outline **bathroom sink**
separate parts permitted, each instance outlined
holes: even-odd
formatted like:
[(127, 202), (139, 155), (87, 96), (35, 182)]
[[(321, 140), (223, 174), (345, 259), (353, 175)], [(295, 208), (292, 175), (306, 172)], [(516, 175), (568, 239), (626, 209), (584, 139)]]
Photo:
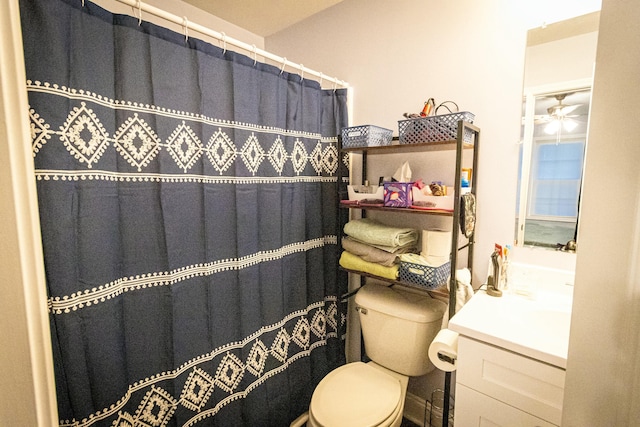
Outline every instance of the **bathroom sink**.
[(484, 291), (480, 291), (449, 321), (449, 328), (463, 335), (490, 343), (562, 368), (566, 368), (571, 312), (571, 298), (563, 295), (538, 294), (535, 299), (506, 293), (501, 297), (488, 296)]
[(523, 324), (531, 325), (535, 325), (535, 330), (544, 334), (550, 333), (554, 330), (560, 328), (561, 335), (568, 335), (571, 312), (567, 311), (560, 311), (541, 309), (531, 309), (533, 310), (523, 312), (520, 314), (519, 319)]
[(561, 348), (566, 347), (569, 338), (570, 322), (571, 313), (568, 311), (562, 311), (539, 309), (535, 309), (521, 312), (517, 319), (521, 323), (522, 327), (527, 329), (531, 335), (530, 341), (538, 340), (544, 346), (549, 346), (551, 343), (554, 347)]

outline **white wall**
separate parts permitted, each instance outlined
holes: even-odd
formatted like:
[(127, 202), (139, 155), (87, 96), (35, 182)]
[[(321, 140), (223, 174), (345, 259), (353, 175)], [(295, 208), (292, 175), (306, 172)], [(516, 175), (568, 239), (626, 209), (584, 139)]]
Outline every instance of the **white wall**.
[[(186, 17), (189, 22), (198, 24), (214, 30), (218, 32), (223, 32), (228, 36), (246, 43), (250, 45), (255, 44), (257, 48), (264, 49), (264, 38), (215, 16), (205, 12), (192, 5), (179, 0), (144, 0), (144, 3), (180, 17)], [(138, 11), (129, 6), (114, 0), (91, 0), (96, 4), (114, 13), (138, 16)], [(174, 24), (156, 16), (143, 12), (142, 15), (143, 20), (165, 27), (177, 32), (183, 32), (182, 25)], [(218, 40), (190, 30), (188, 35), (208, 42), (223, 48), (223, 43)]]
[(49, 327), (46, 305), (44, 270), (38, 216), (36, 209), (35, 184), (27, 114), (15, 114), (15, 111), (27, 112), (27, 95), (24, 87), (25, 77), (19, 16), (18, 2), (0, 2), (0, 27), (2, 31), (0, 42), (0, 158), (3, 162), (0, 169), (0, 284), (0, 426), (43, 426), (57, 424), (55, 391)]
[[(486, 274), (489, 256), (496, 241), (504, 244), (513, 242), (516, 181), (520, 115), (526, 36), (515, 2), (503, 0), (490, 0), (480, 3), (470, 0), (443, 2), (409, 0), (389, 2), (384, 0), (346, 0), (311, 19), (266, 39), (266, 48), (274, 53), (292, 58), (322, 72), (348, 81), (354, 89), (352, 124), (374, 124), (396, 130), (404, 112), (419, 112), (427, 98), (434, 97), (437, 102), (454, 99), (463, 111), (470, 111), (476, 115), (476, 124), (482, 129), (480, 157), (481, 167), (477, 175), (478, 191), (478, 222), (474, 280), (478, 287)], [(437, 165), (439, 161), (428, 163), (429, 159), (411, 159), (412, 168), (428, 169)]]
[[(580, 245), (576, 265), (576, 277), (564, 405), (563, 426), (636, 426), (640, 417), (640, 359), (638, 355), (640, 315), (640, 276), (638, 272), (640, 241), (639, 201), (640, 187), (638, 170), (640, 121), (634, 119), (639, 115), (640, 83), (637, 72), (640, 68), (640, 27), (636, 24), (640, 11), (640, 3), (635, 0), (603, 0), (595, 70), (580, 227)], [(613, 182), (617, 189), (613, 192), (606, 190)]]
[(533, 87), (588, 78), (592, 78), (595, 59), (598, 33), (596, 31), (533, 46), (527, 48), (526, 57), (524, 87)]

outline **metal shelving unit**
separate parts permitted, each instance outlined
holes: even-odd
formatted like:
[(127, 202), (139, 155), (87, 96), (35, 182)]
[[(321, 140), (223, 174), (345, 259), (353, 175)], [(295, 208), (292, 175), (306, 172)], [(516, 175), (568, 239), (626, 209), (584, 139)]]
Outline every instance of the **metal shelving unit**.
[[(367, 177), (367, 156), (372, 154), (409, 153), (427, 153), (431, 151), (455, 150), (454, 206), (453, 211), (432, 211), (407, 208), (396, 208), (376, 206), (345, 205), (339, 202), (346, 198), (346, 191), (340, 191), (343, 178), (341, 170), (338, 171), (338, 186), (339, 190), (338, 205), (338, 219), (343, 217), (340, 213), (340, 209), (361, 209), (364, 217), (367, 210), (410, 213), (421, 215), (452, 216), (452, 225), (451, 248), (457, 248), (451, 251), (451, 261), (449, 303), (449, 319), (455, 314), (457, 284), (456, 277), (456, 270), (459, 253), (462, 249), (467, 249), (467, 267), (471, 270), (473, 265), (474, 235), (470, 236), (467, 243), (460, 246), (461, 182), (463, 150), (473, 150), (472, 168), (473, 172), (470, 190), (475, 196), (478, 186), (478, 155), (480, 144), (480, 129), (476, 126), (465, 121), (459, 121), (456, 140), (440, 142), (429, 142), (409, 144), (398, 144), (398, 138), (394, 137), (392, 144), (387, 146), (343, 148), (339, 138), (339, 149), (340, 155), (347, 153), (362, 153), (362, 183)], [(445, 372), (444, 397), (443, 414), (449, 414), (451, 388), (451, 372)], [(410, 285), (361, 272), (349, 271), (342, 269), (346, 281), (347, 273), (359, 274), (362, 279), (369, 277), (395, 284), (406, 286)], [(465, 130), (472, 132), (474, 144), (469, 144), (464, 142)], [(344, 223), (339, 220), (338, 242), (341, 242)], [(443, 427), (448, 427), (448, 417), (443, 416)]]

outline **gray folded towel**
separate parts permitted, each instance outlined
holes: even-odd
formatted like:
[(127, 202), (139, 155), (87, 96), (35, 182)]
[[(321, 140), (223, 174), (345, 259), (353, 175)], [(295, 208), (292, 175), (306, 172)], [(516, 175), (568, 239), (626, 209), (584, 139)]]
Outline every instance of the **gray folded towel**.
[(343, 249), (354, 254), (359, 256), (364, 260), (370, 262), (381, 264), (381, 265), (390, 267), (399, 262), (396, 255), (355, 240), (349, 237), (344, 237), (342, 240), (342, 245)]

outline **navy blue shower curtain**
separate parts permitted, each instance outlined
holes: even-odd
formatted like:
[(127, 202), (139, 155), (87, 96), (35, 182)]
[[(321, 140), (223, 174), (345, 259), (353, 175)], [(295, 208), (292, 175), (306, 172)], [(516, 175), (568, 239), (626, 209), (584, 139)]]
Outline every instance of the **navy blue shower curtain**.
[(336, 277), (337, 238), (336, 175), (345, 166), (336, 149), (337, 135), (346, 122), (346, 90), (322, 90), (318, 84), (244, 56), (130, 17), (112, 14), (88, 1), (74, 0), (21, 0), (29, 109), (44, 250), (59, 411), (61, 426), (284, 426), (306, 409), (314, 386), (330, 370), (344, 362), (344, 308), (339, 299), (346, 290)]

